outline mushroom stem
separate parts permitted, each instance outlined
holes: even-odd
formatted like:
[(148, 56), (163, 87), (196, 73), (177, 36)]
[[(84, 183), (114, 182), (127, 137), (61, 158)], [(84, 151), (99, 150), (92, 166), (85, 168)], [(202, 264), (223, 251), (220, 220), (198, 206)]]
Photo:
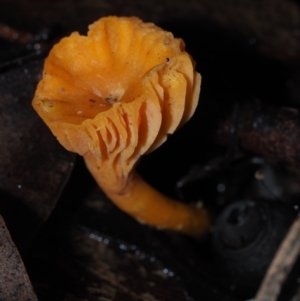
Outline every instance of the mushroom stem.
[(86, 165), (97, 183), (116, 206), (133, 217), (140, 222), (162, 229), (174, 230), (192, 236), (200, 236), (206, 234), (209, 230), (211, 223), (210, 217), (208, 213), (203, 207), (188, 205), (172, 199), (162, 194), (155, 189), (143, 180), (138, 173), (133, 170), (128, 177), (126, 184), (122, 189), (112, 189), (111, 185), (106, 183), (98, 166), (96, 157), (92, 155), (84, 156)]

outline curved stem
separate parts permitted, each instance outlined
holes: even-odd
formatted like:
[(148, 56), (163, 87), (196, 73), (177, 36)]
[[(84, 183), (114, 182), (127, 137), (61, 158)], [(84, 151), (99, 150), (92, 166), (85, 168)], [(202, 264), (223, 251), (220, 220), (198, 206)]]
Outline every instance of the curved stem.
[(93, 156), (85, 156), (84, 159), (89, 170), (98, 184), (116, 206), (136, 219), (140, 222), (162, 229), (174, 230), (189, 235), (198, 236), (208, 233), (211, 223), (208, 212), (203, 208), (195, 206), (187, 205), (167, 197), (156, 190), (148, 184), (135, 172), (131, 173), (122, 191), (114, 189), (103, 180), (102, 174), (97, 167), (97, 159)]

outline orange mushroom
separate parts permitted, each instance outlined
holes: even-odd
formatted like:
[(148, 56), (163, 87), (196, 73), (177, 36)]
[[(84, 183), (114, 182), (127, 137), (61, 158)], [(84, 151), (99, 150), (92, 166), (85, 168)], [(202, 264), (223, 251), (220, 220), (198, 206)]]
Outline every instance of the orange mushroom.
[(162, 30), (151, 23), (143, 23), (140, 19), (133, 17), (105, 17), (90, 25), (88, 35), (83, 37), (76, 32), (65, 38), (54, 46), (45, 62), (43, 77), (38, 86), (33, 101), (33, 106), (38, 113), (64, 147), (83, 156), (88, 168), (98, 184), (111, 200), (121, 209), (134, 217), (141, 222), (161, 228), (175, 230), (192, 235), (200, 235), (208, 231), (210, 223), (206, 209), (181, 203), (161, 194), (145, 182), (133, 169), (142, 155), (155, 149), (165, 141), (168, 134), (171, 134), (191, 117), (197, 106), (200, 88), (200, 76), (194, 69), (194, 62), (185, 50), (182, 39), (175, 39), (171, 33)]

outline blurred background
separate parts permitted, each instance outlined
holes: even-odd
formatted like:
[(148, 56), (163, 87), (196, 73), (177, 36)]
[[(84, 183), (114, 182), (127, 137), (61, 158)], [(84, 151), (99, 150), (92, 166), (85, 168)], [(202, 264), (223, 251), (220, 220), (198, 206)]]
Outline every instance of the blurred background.
[[(28, 275), (33, 288), (32, 297), (42, 301), (125, 300), (222, 300), (246, 300), (254, 297), (267, 267), (300, 206), (298, 138), (300, 98), (300, 2), (296, 0), (214, 0), (177, 0), (128, 1), (112, 0), (0, 0), (0, 212), (7, 226), (6, 236), (11, 237), (27, 270), (15, 271), (17, 275)], [(213, 231), (205, 239), (191, 239), (178, 234), (162, 232), (140, 225), (114, 207), (102, 193), (86, 170), (82, 160), (62, 149), (33, 111), (30, 105), (36, 85), (41, 76), (43, 61), (52, 45), (62, 37), (76, 30), (85, 35), (88, 25), (106, 15), (137, 16), (147, 22), (152, 22), (184, 39), (187, 50), (195, 60), (203, 79), (199, 106), (192, 120), (173, 136), (158, 150), (142, 159), (138, 169), (144, 178), (165, 194), (178, 198), (185, 202), (202, 201), (213, 213), (215, 219)], [(297, 262), (282, 292), (280, 300), (296, 300), (300, 276)], [(271, 133), (275, 135), (276, 151), (266, 150)], [(0, 300), (28, 300), (23, 296), (11, 296)], [(290, 148), (297, 153), (286, 157), (284, 150)], [(254, 124), (259, 121), (262, 125), (261, 132), (256, 132)], [(241, 128), (240, 136), (231, 135)], [(292, 131), (286, 129), (286, 124), (292, 124)], [(1, 282), (2, 287), (6, 287), (5, 281)], [(10, 289), (17, 290), (17, 284)]]

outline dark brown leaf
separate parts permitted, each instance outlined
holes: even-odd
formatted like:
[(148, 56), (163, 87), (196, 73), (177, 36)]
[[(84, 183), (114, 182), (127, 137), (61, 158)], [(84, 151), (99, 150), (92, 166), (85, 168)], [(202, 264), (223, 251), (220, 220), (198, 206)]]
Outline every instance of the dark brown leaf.
[(2, 217), (0, 215), (0, 260), (1, 264), (0, 273), (0, 301), (36, 301), (37, 298), (34, 292), (20, 255), (11, 238), (9, 232), (6, 227), (5, 223)]

